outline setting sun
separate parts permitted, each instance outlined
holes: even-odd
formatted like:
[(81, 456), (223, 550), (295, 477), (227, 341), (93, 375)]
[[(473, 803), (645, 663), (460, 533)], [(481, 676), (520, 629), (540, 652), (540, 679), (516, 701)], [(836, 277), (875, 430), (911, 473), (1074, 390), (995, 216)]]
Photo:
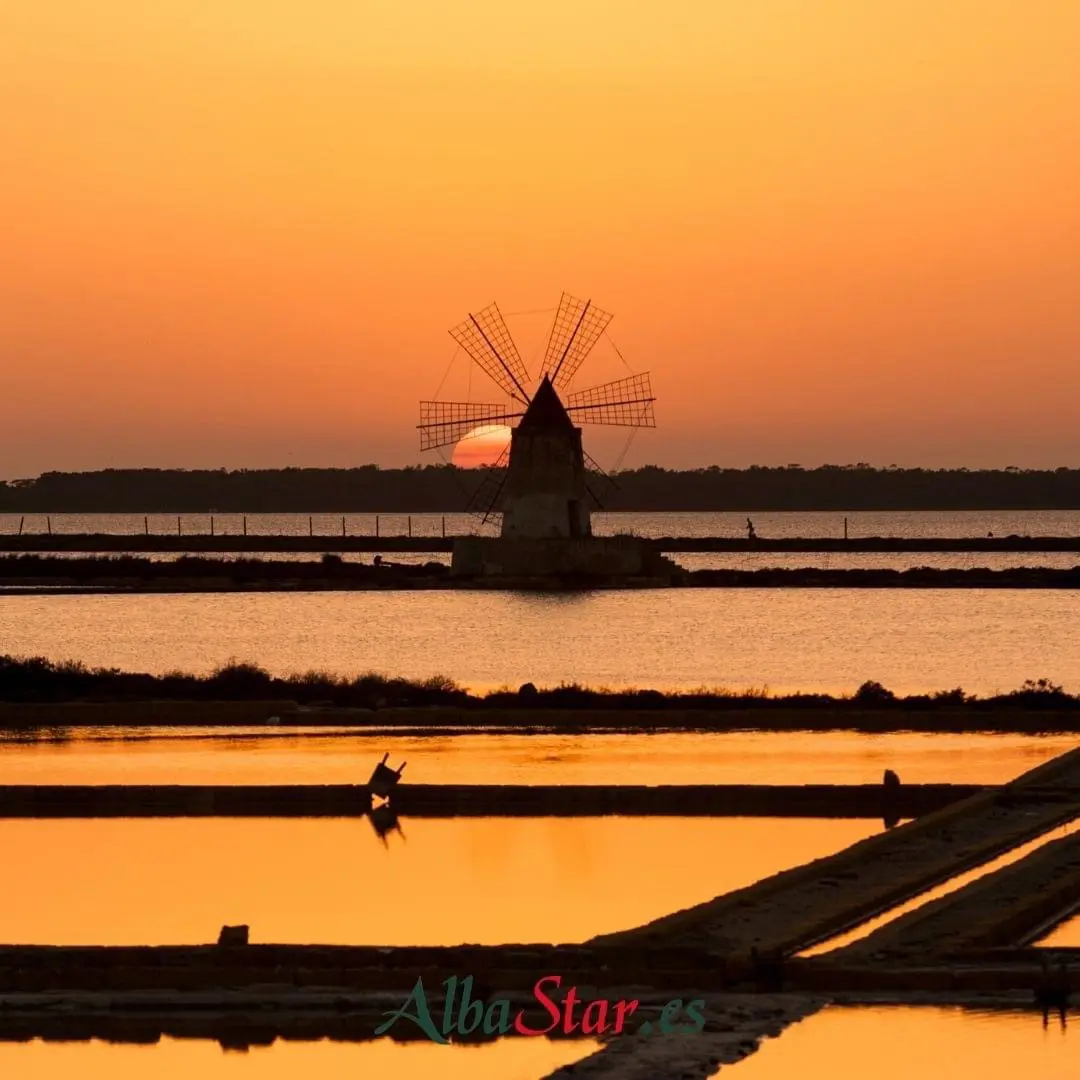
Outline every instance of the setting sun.
[(496, 464), (509, 445), (511, 436), (511, 428), (503, 425), (484, 425), (471, 430), (456, 444), (452, 457), (453, 465), (465, 468), (483, 467)]

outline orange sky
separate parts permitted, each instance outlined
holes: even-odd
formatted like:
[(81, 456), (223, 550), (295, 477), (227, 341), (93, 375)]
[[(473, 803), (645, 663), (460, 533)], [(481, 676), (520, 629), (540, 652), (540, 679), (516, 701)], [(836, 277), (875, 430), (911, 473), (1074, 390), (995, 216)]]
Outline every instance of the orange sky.
[[(660, 429), (638, 436), (626, 464), (870, 463), (1076, 465), (1080, 396), (1080, 4), (1067, 0), (676, 0), (663, 5), (609, 0), (305, 0), (0, 0), (0, 477), (31, 475), (45, 469), (136, 465), (231, 466), (416, 462), (416, 399), (433, 394), (454, 351), (446, 328), (495, 298), (506, 311), (553, 307), (564, 288), (617, 313), (610, 332), (631, 366), (652, 371)], [(442, 396), (488, 398), (459, 363)], [(593, 374), (604, 379), (625, 371), (602, 342)]]

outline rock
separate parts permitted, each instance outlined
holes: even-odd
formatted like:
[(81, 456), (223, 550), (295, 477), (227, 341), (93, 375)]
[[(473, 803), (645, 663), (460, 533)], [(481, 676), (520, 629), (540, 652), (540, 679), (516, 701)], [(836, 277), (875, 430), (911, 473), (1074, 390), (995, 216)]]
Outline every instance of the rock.
[(249, 944), (249, 925), (239, 925), (237, 926), (222, 926), (217, 945), (227, 947), (245, 946)]

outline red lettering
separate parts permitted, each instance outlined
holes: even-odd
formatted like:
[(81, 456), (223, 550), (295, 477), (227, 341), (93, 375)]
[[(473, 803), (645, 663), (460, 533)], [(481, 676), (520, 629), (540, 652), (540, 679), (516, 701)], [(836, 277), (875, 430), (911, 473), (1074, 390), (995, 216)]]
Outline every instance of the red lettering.
[(581, 1023), (582, 1033), (586, 1035), (601, 1034), (605, 1032), (607, 1028), (608, 1002), (602, 998), (589, 1002), (584, 1011)]
[(533, 989), (533, 995), (537, 1003), (541, 1005), (551, 1018), (551, 1022), (546, 1027), (537, 1029), (530, 1028), (524, 1021), (524, 1012), (520, 1010), (514, 1020), (514, 1027), (518, 1034), (529, 1036), (537, 1036), (546, 1034), (554, 1029), (559, 1022), (561, 1015), (561, 1009), (554, 1001), (545, 994), (542, 988), (546, 983), (551, 983), (557, 988), (561, 986), (561, 975), (549, 975), (539, 979)]
[(635, 999), (631, 1001), (620, 1000), (616, 1003), (615, 1010), (615, 1018), (613, 1028), (613, 1034), (621, 1034), (625, 1023), (629, 1016), (633, 1014), (639, 1004), (639, 1000)]
[(573, 1033), (579, 1026), (573, 1017), (574, 1008), (579, 1002), (577, 996), (576, 987), (570, 987), (564, 1002), (565, 1012), (563, 1024), (563, 1029), (564, 1033), (569, 1034)]

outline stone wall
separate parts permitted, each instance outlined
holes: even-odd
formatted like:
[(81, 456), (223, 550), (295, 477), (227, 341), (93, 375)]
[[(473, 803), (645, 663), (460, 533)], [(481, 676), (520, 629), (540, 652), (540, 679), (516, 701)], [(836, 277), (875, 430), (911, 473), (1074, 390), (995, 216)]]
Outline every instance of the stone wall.
[(580, 429), (534, 431), (520, 428), (513, 431), (502, 521), (502, 536), (507, 537), (530, 537), (537, 538), (590, 536), (591, 530)]
[(647, 543), (633, 537), (532, 538), (528, 537), (463, 537), (454, 542), (452, 569), (455, 574), (476, 576), (551, 577), (582, 575), (605, 577), (645, 577), (665, 574), (670, 564)]

